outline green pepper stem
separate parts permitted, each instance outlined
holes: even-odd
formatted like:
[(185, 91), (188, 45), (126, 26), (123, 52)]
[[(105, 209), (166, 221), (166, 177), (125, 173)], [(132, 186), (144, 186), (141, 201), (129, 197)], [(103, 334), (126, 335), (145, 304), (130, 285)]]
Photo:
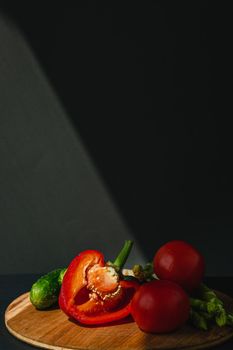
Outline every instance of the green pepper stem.
[(133, 245), (133, 241), (129, 240), (126, 240), (124, 244), (124, 245), (116, 258), (113, 263), (113, 264), (118, 270), (122, 269), (127, 260), (128, 257), (131, 251)]

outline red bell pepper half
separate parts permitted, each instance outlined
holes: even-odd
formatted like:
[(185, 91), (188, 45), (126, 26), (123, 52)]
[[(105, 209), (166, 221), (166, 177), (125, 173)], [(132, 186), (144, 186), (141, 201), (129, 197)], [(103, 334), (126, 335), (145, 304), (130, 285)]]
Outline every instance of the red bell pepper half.
[(121, 279), (119, 271), (125, 262), (128, 256), (132, 246), (132, 241), (126, 241), (124, 246), (114, 263), (112, 264), (105, 263), (103, 254), (95, 250), (87, 250), (82, 252), (72, 260), (63, 279), (59, 297), (59, 306), (67, 315), (83, 324), (92, 325), (97, 325), (116, 321), (124, 318), (130, 314), (130, 306), (131, 300), (135, 292), (139, 285), (138, 281), (126, 281)]

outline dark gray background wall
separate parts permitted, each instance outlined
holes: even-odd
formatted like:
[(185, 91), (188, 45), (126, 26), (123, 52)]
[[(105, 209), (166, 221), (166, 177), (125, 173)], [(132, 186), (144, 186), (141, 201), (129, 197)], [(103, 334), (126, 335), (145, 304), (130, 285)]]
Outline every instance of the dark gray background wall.
[[(100, 176), (127, 227), (136, 239), (146, 259), (150, 259), (157, 247), (167, 240), (177, 238), (185, 239), (196, 245), (206, 257), (208, 274), (233, 274), (232, 253), (232, 208), (232, 133), (230, 125), (232, 110), (232, 58), (231, 47), (232, 29), (231, 10), (225, 5), (216, 5), (207, 1), (193, 4), (155, 1), (138, 6), (136, 2), (132, 5), (97, 4), (93, 2), (46, 5), (40, 3), (12, 5), (2, 2), (1, 9), (10, 16), (21, 29), (61, 102), (70, 119), (68, 125), (74, 142), (80, 138)], [(53, 136), (66, 160), (67, 149), (66, 142), (60, 143), (55, 130)], [(49, 168), (49, 176), (56, 179), (58, 171), (57, 166)], [(44, 235), (52, 248), (52, 236), (48, 229)], [(49, 205), (50, 211), (55, 201), (63, 209), (59, 198), (53, 198)], [(86, 210), (82, 221), (89, 227), (89, 214)], [(51, 125), (57, 130), (60, 117), (56, 116)], [(35, 200), (33, 184), (27, 194)], [(64, 182), (65, 175), (60, 179), (65, 193), (68, 186)], [(38, 123), (38, 116), (30, 110), (29, 115)], [(81, 233), (80, 239), (85, 243), (89, 238)], [(75, 190), (83, 188), (82, 177)], [(101, 217), (98, 225), (94, 220), (92, 230), (103, 222)], [(34, 140), (34, 147), (38, 147), (39, 136)], [(77, 175), (72, 166), (71, 175), (74, 179)], [(48, 266), (49, 258), (45, 256), (44, 267)], [(111, 218), (108, 227), (115, 227)], [(38, 242), (33, 234), (31, 241)], [(56, 224), (53, 229), (54, 235), (57, 229)], [(69, 163), (75, 164), (73, 157)], [(37, 208), (42, 208), (39, 200)], [(93, 189), (87, 195), (93, 195)]]
[[(87, 249), (97, 249), (106, 254), (106, 260), (114, 258), (123, 244), (125, 239), (132, 239), (132, 235), (120, 216), (103, 183), (91, 162), (78, 136), (74, 131), (66, 115), (24, 40), (13, 24), (0, 18), (0, 157), (1, 161), (0, 182), (0, 204), (1, 260), (0, 273), (44, 272), (62, 266), (67, 266), (71, 259), (81, 251)], [(140, 258), (144, 262), (142, 252), (136, 242), (130, 261), (131, 265)]]

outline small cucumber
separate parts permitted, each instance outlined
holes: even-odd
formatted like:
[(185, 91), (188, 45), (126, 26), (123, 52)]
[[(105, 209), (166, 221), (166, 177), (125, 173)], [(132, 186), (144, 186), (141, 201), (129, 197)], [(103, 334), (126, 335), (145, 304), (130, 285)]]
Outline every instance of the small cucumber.
[(64, 275), (66, 271), (66, 268), (61, 268), (52, 271), (45, 275), (44, 275), (37, 280), (32, 286), (30, 292), (30, 300), (31, 302), (36, 308), (41, 310), (46, 309), (57, 303), (61, 285)]
[(67, 270), (67, 268), (63, 268), (60, 273), (59, 278), (58, 276), (58, 281), (60, 285), (61, 286), (63, 279), (64, 276)]

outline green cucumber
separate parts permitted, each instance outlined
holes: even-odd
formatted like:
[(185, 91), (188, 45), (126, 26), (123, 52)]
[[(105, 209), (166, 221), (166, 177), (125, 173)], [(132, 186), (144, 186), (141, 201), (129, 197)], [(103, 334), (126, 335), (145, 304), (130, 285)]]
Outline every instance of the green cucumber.
[(46, 309), (57, 303), (61, 285), (64, 275), (66, 271), (66, 268), (61, 268), (52, 271), (41, 277), (32, 285), (30, 292), (30, 300), (31, 302), (36, 308), (41, 310)]
[(63, 279), (64, 276), (67, 270), (67, 268), (63, 268), (63, 270), (62, 268), (60, 274), (58, 278), (58, 282), (60, 283), (60, 287), (61, 286)]

